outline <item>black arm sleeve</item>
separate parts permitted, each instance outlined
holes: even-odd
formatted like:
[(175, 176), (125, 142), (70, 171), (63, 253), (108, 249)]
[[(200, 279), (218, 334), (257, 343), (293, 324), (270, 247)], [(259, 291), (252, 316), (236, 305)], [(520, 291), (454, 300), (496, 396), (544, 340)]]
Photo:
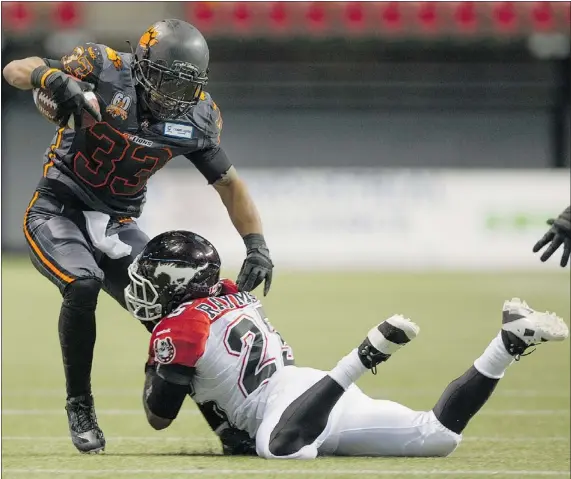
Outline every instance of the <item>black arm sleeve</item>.
[(53, 68), (61, 70), (65, 69), (63, 63), (59, 60), (43, 58), (44, 63), (50, 68)]
[[(155, 416), (166, 419), (175, 419), (190, 388), (190, 378), (186, 385), (181, 385), (182, 377), (188, 377), (191, 371), (184, 372), (178, 369), (183, 368), (183, 366), (171, 367), (171, 365), (163, 366), (158, 370), (155, 366), (147, 366), (145, 367), (146, 373), (144, 395), (146, 405), (149, 411)], [(172, 378), (176, 382), (171, 382)]]
[(208, 149), (201, 150), (185, 155), (194, 165), (206, 179), (210, 185), (219, 180), (229, 169), (232, 165), (225, 152), (221, 147), (217, 147)]

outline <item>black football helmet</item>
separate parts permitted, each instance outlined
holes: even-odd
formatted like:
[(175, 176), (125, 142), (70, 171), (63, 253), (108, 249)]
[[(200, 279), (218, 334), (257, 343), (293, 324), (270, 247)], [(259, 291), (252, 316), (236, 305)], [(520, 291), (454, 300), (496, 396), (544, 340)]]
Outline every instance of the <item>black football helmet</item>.
[(186, 231), (171, 231), (160, 234), (151, 240), (128, 268), (130, 283), (125, 289), (125, 298), (128, 310), (140, 321), (153, 321), (163, 318), (183, 302), (198, 298), (216, 296), (221, 289), (220, 274), (221, 261), (218, 252), (210, 242), (198, 234)]
[(134, 53), (133, 73), (142, 101), (154, 117), (160, 120), (174, 119), (183, 115), (198, 102), (201, 93), (208, 80), (209, 50), (206, 41), (198, 29), (186, 22), (174, 19), (166, 19), (153, 24), (141, 37)]

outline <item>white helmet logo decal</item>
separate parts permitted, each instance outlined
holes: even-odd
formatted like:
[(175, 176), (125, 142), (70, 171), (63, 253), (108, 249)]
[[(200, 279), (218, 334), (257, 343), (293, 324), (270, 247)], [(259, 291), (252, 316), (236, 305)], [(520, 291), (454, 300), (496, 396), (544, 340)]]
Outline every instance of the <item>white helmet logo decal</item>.
[(171, 285), (186, 286), (194, 277), (198, 273), (208, 267), (208, 263), (198, 268), (193, 268), (186, 266), (178, 266), (173, 263), (161, 263), (156, 267), (154, 275), (157, 279), (160, 274), (165, 274), (169, 276)]

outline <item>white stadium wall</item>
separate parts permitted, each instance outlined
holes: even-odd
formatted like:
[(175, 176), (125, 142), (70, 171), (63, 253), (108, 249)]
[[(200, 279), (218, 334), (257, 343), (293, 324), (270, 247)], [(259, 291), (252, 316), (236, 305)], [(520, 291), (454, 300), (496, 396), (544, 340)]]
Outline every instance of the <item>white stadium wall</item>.
[[(530, 249), (546, 230), (545, 219), (558, 213), (569, 204), (571, 188), (568, 170), (465, 170), (305, 169), (241, 169), (240, 173), (247, 182), (261, 213), (266, 237), (275, 263), (281, 270), (304, 269), (386, 269), (390, 270), (457, 269), (558, 269), (558, 258), (544, 265)], [(151, 236), (170, 229), (189, 229), (206, 236), (217, 246), (227, 267), (237, 269), (243, 259), (244, 247), (214, 190), (206, 186), (203, 178), (192, 171), (165, 170), (151, 180), (147, 205), (139, 224)]]

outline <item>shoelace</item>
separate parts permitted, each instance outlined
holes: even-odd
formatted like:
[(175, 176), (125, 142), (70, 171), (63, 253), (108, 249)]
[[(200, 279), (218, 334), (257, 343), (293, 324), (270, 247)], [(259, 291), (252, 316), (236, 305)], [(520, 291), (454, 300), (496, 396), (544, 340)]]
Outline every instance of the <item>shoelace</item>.
[(373, 375), (377, 375), (377, 366), (372, 364), (375, 362), (374, 356), (376, 355), (380, 355), (382, 353), (374, 353), (371, 351), (371, 347), (367, 345), (360, 351), (361, 355), (365, 356), (366, 359), (371, 366), (370, 369)]
[(526, 353), (513, 355), (515, 356), (514, 357), (515, 361), (519, 361), (521, 358), (529, 355), (536, 351), (537, 348), (535, 347), (530, 351)]
[(82, 404), (76, 405), (76, 409), (75, 413), (78, 425), (81, 431), (86, 431), (98, 428), (98, 425), (96, 417), (92, 407), (88, 405)]

